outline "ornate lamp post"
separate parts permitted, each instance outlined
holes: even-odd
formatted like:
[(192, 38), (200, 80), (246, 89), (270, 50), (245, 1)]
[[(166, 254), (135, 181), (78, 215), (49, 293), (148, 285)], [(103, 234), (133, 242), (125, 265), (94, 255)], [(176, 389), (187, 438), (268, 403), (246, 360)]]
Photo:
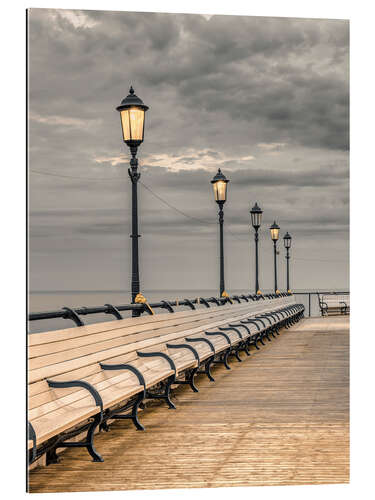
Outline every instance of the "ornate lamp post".
[(219, 212), (218, 214), (219, 218), (220, 234), (220, 296), (223, 296), (223, 292), (225, 292), (224, 269), (224, 253), (223, 232), (224, 214), (223, 210), (223, 206), (226, 201), (227, 193), (227, 184), (229, 181), (223, 174), (219, 168), (217, 173), (212, 180), (211, 183), (213, 187), (214, 195), (215, 200), (219, 206)]
[[(135, 300), (140, 291), (139, 268), (138, 239), (140, 236), (138, 233), (138, 213), (137, 184), (140, 177), (138, 170), (137, 150), (144, 138), (144, 132), (145, 112), (149, 109), (136, 94), (131, 86), (127, 97), (123, 99), (120, 105), (116, 108), (120, 113), (123, 138), (124, 141), (130, 149), (131, 156), (130, 165), (128, 171), (132, 186), (132, 233), (130, 237), (132, 238), (132, 275), (131, 284), (132, 304)], [(133, 311), (133, 316), (139, 315), (138, 311)]]
[(284, 246), (286, 250), (287, 270), (287, 292), (290, 293), (291, 293), (290, 287), (289, 274), (289, 261), (290, 259), (289, 250), (291, 247), (291, 242), (292, 238), (288, 232), (284, 235), (283, 241), (284, 239)]
[(277, 282), (277, 243), (279, 236), (279, 232), (280, 228), (277, 224), (275, 220), (274, 222), (270, 228), (271, 239), (272, 239), (274, 246), (274, 286), (275, 292), (276, 294), (280, 293), (278, 289)]
[(259, 288), (258, 265), (259, 267), (258, 244), (259, 237), (258, 233), (261, 223), (262, 214), (263, 212), (256, 202), (252, 209), (250, 210), (252, 225), (255, 230), (255, 265), (256, 269), (255, 282), (255, 293), (258, 295), (262, 294)]

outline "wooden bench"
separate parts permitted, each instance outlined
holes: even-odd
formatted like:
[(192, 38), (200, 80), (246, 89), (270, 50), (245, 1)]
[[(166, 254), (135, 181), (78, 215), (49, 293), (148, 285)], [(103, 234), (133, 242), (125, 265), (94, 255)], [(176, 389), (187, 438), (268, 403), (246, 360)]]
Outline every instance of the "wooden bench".
[(327, 315), (350, 314), (350, 294), (333, 294), (325, 294), (319, 295), (319, 304), (322, 317), (323, 316)]
[[(213, 381), (210, 369), (213, 363), (222, 363), (229, 369), (228, 358), (233, 353), (240, 362), (240, 351), (248, 353), (251, 345), (263, 344), (263, 338), (270, 340), (282, 325), (288, 327), (303, 315), (303, 306), (294, 303), (294, 297), (288, 296), (209, 308), (119, 320), (29, 335), (28, 384), (29, 453), (31, 463), (46, 452), (48, 463), (57, 461), (56, 448), (85, 446), (95, 462), (104, 460), (94, 448), (94, 433), (99, 428), (107, 430), (109, 419), (131, 419), (138, 430), (144, 429), (138, 418), (138, 410), (145, 399), (160, 399), (165, 401), (170, 409), (175, 407), (169, 396), (173, 384), (189, 384), (194, 391), (198, 390), (194, 383), (195, 373), (204, 373)], [(85, 431), (87, 437), (81, 442), (69, 440)]]

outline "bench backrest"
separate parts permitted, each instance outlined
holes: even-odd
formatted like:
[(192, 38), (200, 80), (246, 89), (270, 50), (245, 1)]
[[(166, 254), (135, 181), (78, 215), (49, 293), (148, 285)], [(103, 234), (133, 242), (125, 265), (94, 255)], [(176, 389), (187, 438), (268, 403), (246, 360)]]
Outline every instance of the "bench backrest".
[(168, 315), (164, 314), (119, 320), (56, 331), (33, 334), (29, 335), (29, 382), (33, 383), (49, 377), (54, 377), (91, 364), (140, 350), (154, 345), (160, 335), (169, 335), (172, 340), (176, 332), (194, 329), (207, 328), (216, 323), (242, 311), (246, 311), (252, 314), (256, 314), (266, 309), (266, 304), (270, 308), (270, 302), (264, 303), (260, 301), (252, 304), (240, 304), (229, 307), (223, 307), (177, 313)]
[(326, 303), (328, 307), (339, 307), (344, 305), (344, 302), (346, 305), (350, 305), (350, 295), (348, 294), (323, 294), (319, 296), (321, 304), (322, 303)]

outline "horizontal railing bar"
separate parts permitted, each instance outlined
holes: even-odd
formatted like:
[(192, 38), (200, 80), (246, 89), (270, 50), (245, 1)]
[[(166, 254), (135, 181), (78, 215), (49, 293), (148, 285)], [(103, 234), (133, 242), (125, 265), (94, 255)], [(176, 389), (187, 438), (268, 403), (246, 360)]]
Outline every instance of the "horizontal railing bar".
[[(244, 301), (243, 296), (236, 296), (227, 298), (225, 297), (217, 297), (201, 298), (174, 300), (155, 302), (148, 303), (153, 308), (166, 308), (166, 303), (173, 307), (182, 306), (190, 306), (190, 303), (199, 304), (199, 300), (214, 304), (218, 301), (222, 304), (226, 303), (230, 299), (238, 302), (237, 298)], [(67, 310), (61, 309), (58, 310), (41, 312), (29, 313), (28, 317), (29, 321), (43, 320), (47, 319), (70, 318)], [(90, 307), (82, 306), (80, 307), (74, 308), (74, 312), (78, 315), (83, 315), (106, 313), (111, 313), (109, 306), (98, 306)], [(144, 304), (125, 304), (121, 305), (115, 306), (118, 311), (131, 311), (136, 310), (144, 312)], [(244, 295), (248, 299), (253, 298), (259, 299), (254, 294)], [(273, 294), (264, 294), (264, 298), (269, 298), (275, 295)], [(286, 296), (291, 294), (282, 293), (281, 296)]]
[(306, 292), (293, 292), (294, 295), (313, 295), (318, 294), (323, 295), (321, 294), (328, 295), (350, 295), (350, 292), (348, 291), (340, 291), (336, 292), (326, 291), (322, 291), (318, 290), (320, 291)]

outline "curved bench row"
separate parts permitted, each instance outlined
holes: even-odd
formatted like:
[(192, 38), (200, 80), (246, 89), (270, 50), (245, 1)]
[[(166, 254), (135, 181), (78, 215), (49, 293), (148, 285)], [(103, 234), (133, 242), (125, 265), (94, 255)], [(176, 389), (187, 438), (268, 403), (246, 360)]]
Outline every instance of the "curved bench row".
[[(161, 399), (172, 409), (176, 407), (171, 399), (171, 386), (187, 383), (193, 391), (198, 391), (194, 380), (197, 373), (204, 373), (210, 380), (214, 381), (211, 371), (213, 364), (222, 363), (228, 370), (231, 355), (241, 362), (240, 353), (250, 354), (250, 346), (257, 348), (266, 340), (270, 341), (284, 327), (288, 328), (303, 317), (304, 309), (303, 304), (295, 304), (293, 297), (288, 296), (249, 304), (237, 304), (210, 309), (189, 311), (126, 319), (50, 332), (29, 335), (28, 406), (29, 432), (29, 457), (30, 463), (47, 453), (47, 463), (59, 461), (55, 450), (62, 447), (85, 447), (95, 461), (104, 461), (94, 446), (94, 435), (97, 428), (108, 430), (109, 421), (117, 419), (131, 419), (138, 430), (145, 430), (138, 417), (138, 410), (149, 399)], [(70, 439), (86, 431), (85, 440), (78, 442)]]

